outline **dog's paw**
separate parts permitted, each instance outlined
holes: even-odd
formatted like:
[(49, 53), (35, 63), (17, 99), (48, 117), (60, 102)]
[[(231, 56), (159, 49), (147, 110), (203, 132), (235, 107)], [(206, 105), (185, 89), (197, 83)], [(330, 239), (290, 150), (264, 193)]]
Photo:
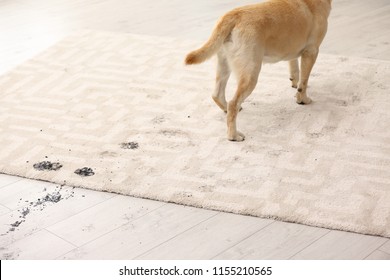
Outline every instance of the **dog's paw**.
[(296, 96), (296, 102), (300, 105), (306, 105), (311, 103), (312, 101), (309, 97), (301, 95), (303, 94), (299, 92), (298, 92)]
[(242, 133), (237, 131), (237, 133), (233, 136), (229, 136), (228, 139), (229, 141), (233, 141), (240, 142), (245, 140), (245, 135)]

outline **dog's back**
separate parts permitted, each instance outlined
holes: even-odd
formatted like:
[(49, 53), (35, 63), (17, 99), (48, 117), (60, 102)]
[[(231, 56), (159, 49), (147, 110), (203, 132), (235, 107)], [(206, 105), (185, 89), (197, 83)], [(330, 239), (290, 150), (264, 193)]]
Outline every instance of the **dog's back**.
[[(201, 48), (189, 54), (186, 58), (186, 64), (193, 64), (200, 63), (214, 55), (223, 44), (228, 41), (237, 34), (245, 41), (250, 38), (252, 41), (255, 37), (259, 45), (264, 47), (265, 62), (276, 62), (282, 60), (289, 60), (298, 56), (300, 51), (304, 49), (305, 45), (312, 40), (321, 41), (325, 35), (327, 28), (327, 19), (329, 15), (331, 6), (330, 7), (331, 0), (272, 0), (266, 2), (237, 8), (225, 14), (218, 22), (208, 42)], [(317, 37), (309, 40), (310, 35)]]
[(330, 6), (327, 0), (274, 0), (267, 2), (243, 7), (232, 11), (238, 19), (232, 33), (236, 32), (244, 37), (244, 41), (250, 37), (256, 37), (258, 45), (264, 47), (264, 55), (263, 62), (276, 62), (282, 60), (290, 60), (298, 57), (300, 53), (307, 45), (314, 41), (322, 41), (327, 29), (327, 20), (330, 10)]

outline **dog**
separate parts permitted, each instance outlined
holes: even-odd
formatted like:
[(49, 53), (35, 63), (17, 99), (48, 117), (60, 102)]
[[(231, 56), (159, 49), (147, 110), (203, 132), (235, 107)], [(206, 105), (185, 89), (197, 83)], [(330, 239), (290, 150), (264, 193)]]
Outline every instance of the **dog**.
[[(212, 97), (216, 104), (227, 113), (227, 130), (228, 140), (235, 141), (242, 141), (246, 138), (243, 133), (237, 131), (236, 124), (237, 116), (245, 99), (249, 96), (256, 86), (262, 63), (275, 63), (281, 61), (289, 61), (290, 77), (292, 87), (297, 88), (296, 99), (297, 104), (310, 104), (311, 100), (306, 93), (310, 74), (319, 52), (319, 48), (327, 32), (328, 19), (331, 8), (332, 0), (271, 0), (266, 2), (237, 8), (225, 14), (217, 23), (208, 41), (200, 48), (189, 53), (185, 59), (185, 64), (199, 64), (216, 54), (218, 58), (215, 90)], [(228, 104), (225, 97), (225, 90), (231, 71), (236, 75), (238, 85), (235, 95)], [(300, 70), (299, 67), (298, 58), (300, 58)]]

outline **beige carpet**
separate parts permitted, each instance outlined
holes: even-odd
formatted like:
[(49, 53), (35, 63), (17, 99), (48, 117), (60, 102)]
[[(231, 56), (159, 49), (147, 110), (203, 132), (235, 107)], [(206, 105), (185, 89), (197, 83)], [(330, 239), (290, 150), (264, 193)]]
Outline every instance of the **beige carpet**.
[[(286, 64), (265, 65), (256, 90), (244, 105), (238, 120), (239, 128), (247, 135), (244, 143), (226, 141), (225, 115), (210, 98), (214, 83), (214, 60), (198, 66), (186, 67), (182, 63), (185, 54), (200, 43), (167, 38), (92, 32), (86, 31), (68, 38), (0, 78), (0, 172), (63, 184), (119, 193), (194, 206), (331, 228), (390, 237), (390, 62), (332, 56), (321, 54), (312, 75), (309, 93), (315, 102), (308, 106), (299, 106), (294, 101), (295, 91), (291, 88)], [(40, 171), (32, 166), (43, 161), (58, 163), (63, 166), (55, 171)], [(94, 171), (84, 178), (73, 172), (87, 166)], [(228, 95), (233, 94), (234, 79), (228, 84)]]

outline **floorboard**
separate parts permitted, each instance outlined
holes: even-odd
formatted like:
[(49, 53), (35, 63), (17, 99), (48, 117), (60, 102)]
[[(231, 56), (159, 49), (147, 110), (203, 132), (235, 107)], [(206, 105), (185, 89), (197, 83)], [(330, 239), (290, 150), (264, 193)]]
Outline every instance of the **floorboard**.
[(136, 259), (209, 259), (218, 254), (242, 240), (247, 238), (273, 222), (272, 220), (259, 219), (252, 217), (235, 215), (224, 213), (220, 213), (172, 239), (156, 247), (141, 255), (136, 257)]
[(132, 259), (179, 235), (200, 223), (218, 214), (217, 212), (188, 207), (179, 206), (172, 204), (167, 204), (147, 214), (141, 219), (133, 221), (110, 232), (68, 253), (60, 258), (67, 259)]
[(376, 250), (367, 257), (364, 259), (369, 260), (390, 260), (390, 254), (388, 254), (382, 251), (378, 250)]
[(262, 259), (274, 259), (278, 260), (290, 258), (308, 246), (328, 233), (330, 230), (313, 227), (309, 227), (292, 223), (274, 222), (268, 226), (225, 251), (214, 257), (213, 259), (243, 259), (247, 260)]
[(363, 259), (365, 258), (385, 243), (388, 239), (371, 236), (338, 231), (333, 231), (310, 245), (292, 257), (292, 259), (327, 259), (332, 260), (334, 259), (339, 260), (344, 259), (348, 260), (357, 259)]
[(165, 205), (165, 203), (122, 196), (118, 195), (67, 219), (48, 227), (47, 230), (77, 246), (81, 246), (98, 238), (108, 233), (137, 219), (141, 219), (149, 213)]

